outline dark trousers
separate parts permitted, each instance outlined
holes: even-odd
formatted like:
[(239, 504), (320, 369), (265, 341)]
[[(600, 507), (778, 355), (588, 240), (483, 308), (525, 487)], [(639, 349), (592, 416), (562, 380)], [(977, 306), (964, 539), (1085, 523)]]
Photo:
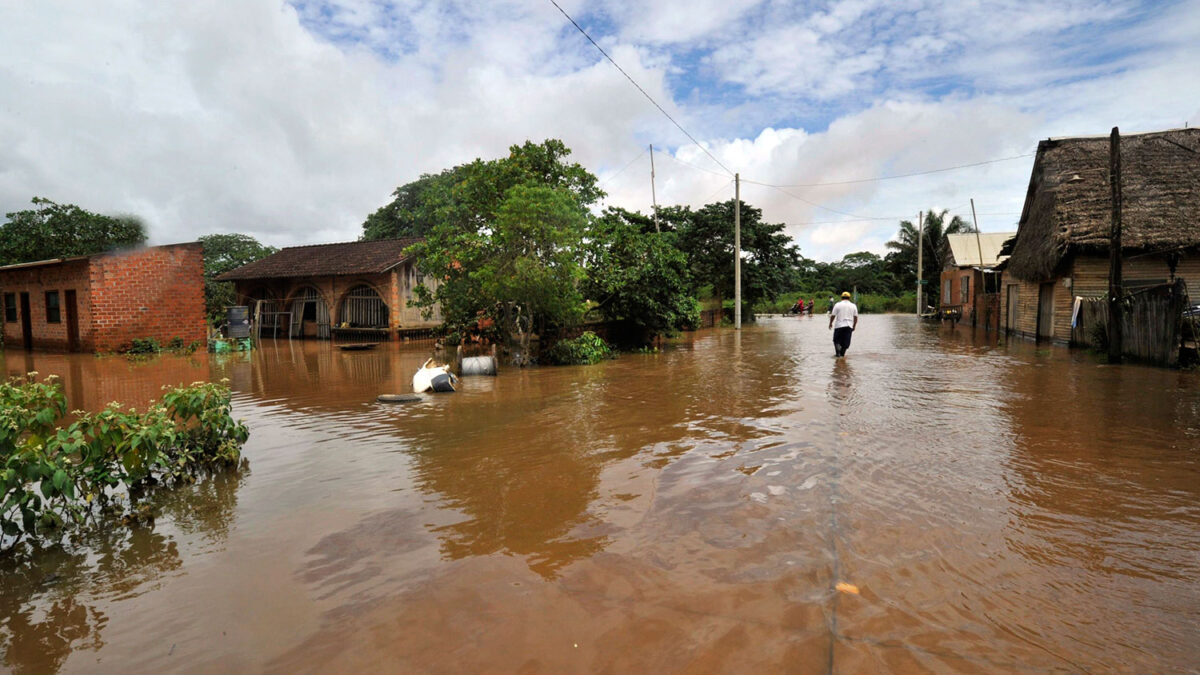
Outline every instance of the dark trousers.
[(843, 356), (848, 349), (851, 343), (853, 328), (847, 326), (834, 329), (833, 336), (833, 342), (835, 346), (835, 352), (837, 356)]

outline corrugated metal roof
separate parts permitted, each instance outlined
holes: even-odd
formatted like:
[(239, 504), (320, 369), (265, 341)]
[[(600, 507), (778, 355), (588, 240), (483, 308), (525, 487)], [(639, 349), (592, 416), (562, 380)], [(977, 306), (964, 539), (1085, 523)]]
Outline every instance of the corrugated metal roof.
[(1008, 256), (998, 256), (1003, 243), (1014, 236), (1016, 232), (1001, 232), (997, 233), (978, 233), (978, 240), (976, 233), (956, 234), (945, 235), (953, 256), (954, 264), (961, 267), (970, 266), (991, 267), (996, 265)]
[(419, 238), (396, 239), (311, 245), (285, 248), (267, 257), (218, 276), (217, 281), (226, 281), (323, 276), (339, 276), (359, 274), (376, 274), (388, 271), (405, 259), (404, 251), (407, 247), (419, 242)]

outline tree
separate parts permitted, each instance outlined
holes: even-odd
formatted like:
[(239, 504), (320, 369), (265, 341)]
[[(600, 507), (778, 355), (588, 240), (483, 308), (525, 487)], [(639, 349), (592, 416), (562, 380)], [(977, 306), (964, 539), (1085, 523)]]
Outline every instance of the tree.
[(483, 318), (494, 320), (503, 337), (515, 341), (518, 360), (527, 358), (530, 334), (552, 325), (571, 325), (581, 318), (584, 303), (578, 285), (582, 277), (581, 256), (589, 206), (602, 196), (594, 176), (578, 165), (563, 161), (570, 151), (559, 141), (552, 139), (539, 144), (512, 145), (509, 156), (495, 160), (477, 160), (454, 169), (455, 182), (446, 190), (426, 192), (425, 208), (437, 213), (424, 240), (410, 249), (427, 276), (437, 279), (437, 285), (417, 286), (417, 303), (427, 308), (438, 302), (449, 330), (472, 330)]
[[(782, 291), (795, 285), (801, 258), (799, 250), (784, 231), (785, 225), (762, 223), (761, 210), (741, 202), (742, 283), (743, 302), (753, 304), (762, 299), (772, 300)], [(679, 246), (687, 256), (693, 281), (698, 284), (712, 284), (714, 296), (719, 300), (732, 296), (734, 289), (733, 241), (734, 237), (733, 200), (709, 204), (694, 213), (679, 234)]]
[(528, 141), (521, 145), (511, 145), (509, 157), (487, 161), (481, 159), (434, 174), (426, 174), (417, 180), (399, 187), (393, 193), (394, 199), (369, 216), (363, 224), (363, 240), (427, 236), (439, 224), (448, 223), (462, 229), (479, 229), (494, 219), (508, 189), (520, 184), (537, 184), (565, 189), (582, 206), (589, 206), (605, 195), (597, 186), (597, 178), (577, 163), (567, 163), (564, 158), (572, 152), (559, 139), (548, 139), (539, 144)]
[[(953, 216), (948, 224), (944, 221), (949, 211), (945, 209), (938, 213), (932, 210), (928, 211), (924, 219), (923, 256), (923, 274), (926, 284), (926, 290), (936, 289), (948, 249), (946, 235), (975, 232), (975, 227), (957, 215)], [(910, 288), (916, 281), (917, 252), (919, 235), (917, 227), (910, 221), (906, 220), (900, 223), (900, 229), (895, 239), (885, 244), (891, 250), (886, 259), (889, 269), (900, 281), (903, 287)]]
[[(582, 287), (585, 297), (596, 303), (595, 310), (609, 320), (626, 320), (639, 330), (641, 343), (646, 344), (657, 335), (672, 333), (697, 320), (698, 306), (690, 290), (686, 256), (673, 245), (674, 233), (670, 231), (659, 234), (654, 230), (653, 219), (640, 213), (611, 206), (591, 226), (585, 248), (586, 279)], [(660, 229), (664, 221), (660, 212)]]
[(12, 264), (53, 258), (89, 255), (107, 251), (144, 245), (146, 238), (145, 228), (141, 220), (133, 216), (107, 216), (93, 213), (71, 204), (58, 204), (48, 199), (35, 196), (32, 201), (36, 208), (6, 214), (8, 221), (0, 226), (0, 265)]
[(218, 321), (223, 317), (225, 308), (234, 304), (236, 300), (232, 283), (214, 281), (217, 276), (274, 253), (278, 250), (274, 247), (261, 245), (255, 238), (242, 234), (213, 234), (203, 236), (198, 239), (203, 244), (206, 310), (211, 321)]

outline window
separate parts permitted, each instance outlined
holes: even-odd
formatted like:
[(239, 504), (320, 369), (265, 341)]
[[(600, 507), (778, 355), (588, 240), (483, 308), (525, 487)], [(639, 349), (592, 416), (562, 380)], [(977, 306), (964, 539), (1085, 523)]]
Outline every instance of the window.
[(952, 280), (950, 279), (945, 279), (943, 282), (943, 294), (942, 305), (951, 305), (951, 298), (952, 290), (951, 292)]
[(47, 323), (61, 323), (59, 294), (58, 291), (48, 291), (45, 293), (46, 313), (46, 319)]
[(17, 320), (17, 309), (15, 293), (3, 293), (4, 317), (4, 321), (11, 323), (15, 323)]
[(961, 279), (961, 304), (966, 304), (969, 302), (970, 294), (970, 275), (964, 275)]

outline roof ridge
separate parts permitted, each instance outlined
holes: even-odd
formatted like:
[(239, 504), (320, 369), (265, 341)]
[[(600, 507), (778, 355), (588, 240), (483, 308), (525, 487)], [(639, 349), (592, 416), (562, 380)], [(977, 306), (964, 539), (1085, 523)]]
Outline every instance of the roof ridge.
[(393, 237), (393, 238), (366, 240), (359, 240), (344, 242), (330, 242), (318, 244), (305, 244), (281, 247), (281, 250), (307, 248), (313, 248), (333, 246), (357, 244), (377, 244), (387, 242), (398, 242), (423, 239), (421, 237)]

